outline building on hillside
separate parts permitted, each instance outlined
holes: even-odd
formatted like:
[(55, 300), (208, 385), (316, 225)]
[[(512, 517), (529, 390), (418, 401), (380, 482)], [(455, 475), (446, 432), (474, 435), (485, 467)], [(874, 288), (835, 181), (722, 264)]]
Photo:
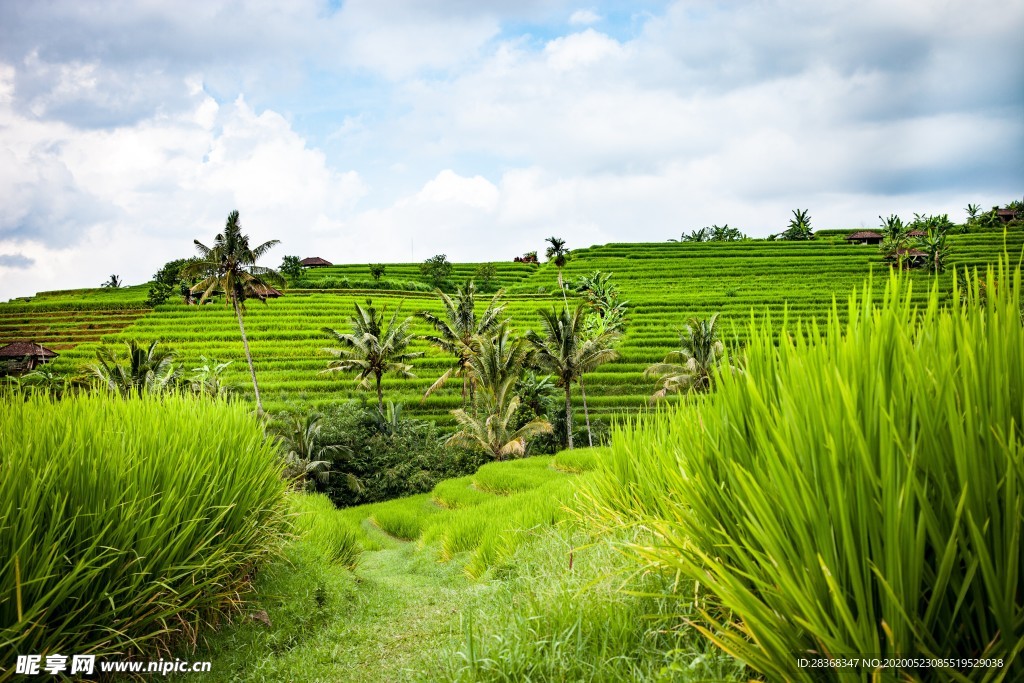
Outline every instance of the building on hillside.
[(331, 262), (319, 257), (308, 257), (300, 261), (300, 265), (303, 267), (308, 268), (329, 267), (333, 265)]
[(0, 348), (0, 374), (19, 374), (25, 372), (29, 372), (60, 355), (34, 342), (17, 341), (6, 345)]
[(924, 265), (928, 257), (927, 253), (918, 249), (910, 248), (908, 249), (899, 249), (896, 253), (897, 258), (904, 268), (908, 268), (919, 267)]
[(845, 239), (851, 243), (870, 245), (880, 245), (884, 237), (880, 234), (873, 231), (860, 231), (847, 235)]
[(922, 238), (927, 236), (927, 232), (924, 230), (918, 229), (907, 232), (907, 237), (918, 238)]
[(282, 292), (268, 285), (260, 284), (256, 284), (251, 286), (250, 296), (264, 300), (271, 298), (278, 298), (283, 296)]
[(1016, 217), (1016, 212), (1012, 209), (1006, 208), (996, 209), (996, 214), (999, 219), (1004, 222), (1009, 222)]

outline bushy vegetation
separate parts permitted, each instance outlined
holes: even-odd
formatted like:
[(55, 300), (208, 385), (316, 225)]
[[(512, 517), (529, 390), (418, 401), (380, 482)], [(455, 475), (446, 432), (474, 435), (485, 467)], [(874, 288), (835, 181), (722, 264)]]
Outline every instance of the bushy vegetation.
[(38, 392), (27, 396), (8, 394), (0, 402), (0, 666), (10, 667), (17, 653), (163, 653), (175, 639), (193, 639), (199, 625), (234, 606), (255, 570), (279, 545), (287, 523), (283, 512), (284, 488), (276, 447), (265, 440), (260, 426), (242, 406), (171, 396), (115, 399), (102, 394), (74, 395), (58, 401)]
[[(642, 419), (617, 431), (592, 494), (602, 507), (602, 520), (637, 523), (655, 531), (654, 541), (633, 546), (644, 567), (685, 576), (700, 582), (704, 632), (718, 645), (773, 680), (803, 681), (897, 675), (895, 668), (880, 672), (799, 668), (797, 655), (869, 653), (881, 657), (1001, 659), (1002, 666), (903, 668), (898, 676), (955, 680), (1018, 680), (1024, 673), (1024, 571), (1021, 514), (1024, 507), (1024, 359), (1020, 271), (1004, 264), (983, 277), (987, 294), (982, 303), (980, 282), (974, 277), (964, 304), (943, 305), (937, 283), (917, 306), (908, 276), (891, 275), (877, 304), (868, 285), (844, 307), (835, 307), (825, 325), (752, 323), (741, 373), (719, 373), (715, 397), (696, 406), (683, 406)], [(672, 592), (682, 601), (693, 601), (692, 592)]]
[(326, 494), (337, 506), (348, 506), (376, 502), (429, 491), (441, 480), (470, 474), (485, 460), (481, 455), (444, 444), (444, 435), (434, 423), (402, 417), (401, 407), (393, 404), (383, 417), (374, 407), (363, 407), (355, 403), (345, 403), (325, 409), (319, 423), (319, 443), (326, 448), (337, 446), (339, 450), (326, 453), (323, 457), (330, 462), (326, 483), (315, 482), (316, 489)]

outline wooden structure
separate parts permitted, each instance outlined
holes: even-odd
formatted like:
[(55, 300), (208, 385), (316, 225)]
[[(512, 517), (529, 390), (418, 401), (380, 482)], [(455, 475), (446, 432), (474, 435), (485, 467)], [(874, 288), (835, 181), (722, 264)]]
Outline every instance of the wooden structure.
[(880, 234), (873, 231), (858, 231), (846, 236), (846, 240), (852, 243), (871, 245), (880, 245), (884, 237)]
[(906, 268), (919, 267), (924, 265), (928, 257), (927, 253), (918, 249), (911, 248), (897, 250), (896, 256), (900, 263)]
[(529, 252), (525, 254), (521, 257), (518, 256), (513, 259), (513, 262), (520, 263), (538, 264), (537, 252), (533, 252)]
[(269, 298), (278, 298), (283, 296), (282, 292), (268, 285), (257, 285), (255, 284), (250, 287), (249, 295), (260, 300), (265, 300)]
[(0, 374), (18, 374), (32, 371), (41, 365), (54, 359), (60, 355), (36, 343), (19, 341), (8, 344), (0, 349)]
[(1006, 208), (1001, 209), (997, 209), (996, 212), (997, 217), (1004, 223), (1009, 222), (1016, 217), (1016, 212), (1012, 209)]
[(303, 267), (308, 268), (329, 267), (333, 265), (331, 262), (319, 257), (309, 257), (301, 260), (299, 264)]
[(917, 238), (922, 238), (927, 236), (927, 231), (919, 229), (908, 231), (907, 235), (908, 237)]

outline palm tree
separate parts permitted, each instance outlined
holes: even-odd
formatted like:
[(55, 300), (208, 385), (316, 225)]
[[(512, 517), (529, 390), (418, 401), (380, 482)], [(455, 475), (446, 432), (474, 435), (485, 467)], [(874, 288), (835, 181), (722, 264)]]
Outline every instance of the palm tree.
[(537, 418), (516, 430), (510, 428), (520, 404), (520, 399), (516, 396), (503, 395), (499, 396), (485, 388), (480, 392), (484, 397), (485, 409), (482, 417), (473, 416), (461, 409), (453, 411), (453, 416), (462, 429), (450, 437), (446, 443), (481, 448), (497, 460), (503, 460), (509, 456), (521, 456), (525, 454), (528, 439), (539, 434), (552, 433), (552, 426), (547, 420)]
[(658, 383), (661, 387), (651, 398), (656, 399), (665, 397), (669, 392), (684, 391), (704, 392), (709, 390), (712, 386), (713, 371), (721, 362), (725, 347), (718, 338), (718, 313), (705, 320), (691, 317), (684, 331), (680, 335), (680, 349), (667, 354), (663, 362), (652, 365), (644, 372), (645, 376), (658, 376)]
[(543, 335), (531, 330), (525, 337), (533, 347), (535, 360), (540, 367), (551, 372), (557, 379), (556, 384), (564, 389), (568, 449), (573, 447), (572, 432), (571, 387), (586, 372), (619, 356), (610, 346), (618, 334), (613, 332), (604, 332), (587, 339), (584, 330), (587, 306), (580, 302), (571, 314), (567, 307), (561, 313), (554, 308), (550, 311), (541, 311), (541, 326)]
[(101, 285), (104, 288), (120, 288), (122, 283), (118, 275), (112, 274), (109, 279)]
[(493, 331), (500, 323), (500, 317), (506, 306), (497, 304), (503, 293), (500, 289), (492, 298), (485, 312), (478, 320), (475, 308), (476, 286), (471, 279), (464, 288), (457, 289), (454, 296), (449, 296), (439, 289), (435, 290), (442, 302), (444, 309), (443, 318), (425, 311), (418, 314), (434, 327), (439, 334), (426, 336), (422, 338), (455, 357), (455, 363), (425, 392), (424, 399), (441, 387), (453, 376), (461, 377), (463, 381), (462, 396), (464, 408), (467, 404), (467, 392), (471, 401), (475, 384), (470, 363), (476, 352), (475, 339)]
[(558, 270), (558, 280), (559, 288), (562, 292), (565, 300), (564, 284), (563, 283), (562, 270), (568, 261), (570, 252), (565, 246), (565, 241), (556, 237), (550, 237), (545, 240), (551, 244), (546, 251), (546, 257), (553, 262)]
[(470, 361), (471, 370), (475, 378), (486, 392), (488, 397), (494, 397), (499, 405), (504, 405), (522, 376), (531, 353), (529, 348), (522, 339), (514, 338), (508, 328), (503, 323), (492, 337), (478, 337), (474, 345), (477, 351)]
[(158, 341), (152, 341), (147, 349), (142, 347), (134, 339), (125, 343), (128, 351), (125, 365), (123, 364), (112, 349), (105, 347), (97, 350), (98, 363), (87, 367), (87, 371), (111, 391), (125, 398), (133, 395), (140, 396), (144, 393), (158, 393), (170, 387), (177, 376), (173, 361), (173, 353), (166, 349), (157, 349)]
[(355, 303), (356, 314), (352, 319), (352, 333), (341, 333), (331, 328), (325, 327), (321, 330), (342, 345), (342, 349), (324, 349), (339, 359), (330, 362), (325, 372), (335, 371), (356, 372), (360, 388), (371, 389), (371, 379), (375, 381), (379, 413), (384, 414), (382, 379), (385, 374), (394, 374), (404, 378), (415, 377), (411, 372), (412, 367), (407, 361), (422, 356), (421, 352), (411, 353), (405, 352), (413, 336), (410, 331), (412, 317), (398, 322), (399, 308), (385, 326), (384, 321), (385, 310), (377, 311), (371, 300), (367, 300), (367, 309)]
[(236, 387), (223, 381), (222, 374), (233, 361), (221, 362), (200, 355), (201, 366), (192, 369), (192, 376), (189, 381), (192, 391), (199, 395), (217, 398), (228, 396)]
[(926, 264), (928, 269), (936, 273), (941, 273), (944, 269), (946, 260), (949, 255), (949, 250), (946, 244), (946, 235), (945, 231), (937, 230), (933, 228), (929, 228), (925, 237), (920, 238), (920, 245), (927, 255), (927, 260)]
[(246, 357), (254, 388), (258, 412), (262, 415), (263, 409), (253, 362), (243, 322), (244, 304), (247, 298), (257, 298), (265, 303), (272, 284), (284, 287), (285, 279), (273, 269), (257, 266), (256, 262), (274, 246), (278, 244), (278, 240), (270, 240), (254, 248), (249, 247), (249, 237), (241, 233), (238, 211), (232, 211), (227, 218), (224, 232), (215, 236), (213, 249), (193, 240), (201, 257), (181, 270), (184, 279), (198, 276), (204, 279), (189, 289), (190, 293), (202, 292), (200, 303), (205, 302), (208, 297), (219, 291), (226, 294), (226, 304), (230, 301), (237, 319)]
[(879, 216), (881, 223), (881, 231), (884, 238), (895, 241), (905, 238), (907, 230), (902, 220), (898, 215), (892, 214), (887, 218), (883, 218)]
[(808, 210), (796, 209), (792, 211), (793, 217), (790, 221), (787, 229), (780, 235), (781, 239), (788, 240), (808, 240), (813, 238), (813, 233)]
[[(300, 415), (288, 415), (283, 425), (275, 427), (273, 431), (280, 439), (280, 444), (286, 465), (285, 477), (295, 481), (307, 488), (312, 481), (326, 483), (329, 477), (331, 456), (350, 453), (348, 449), (341, 445), (322, 445), (320, 434), (322, 414), (310, 413), (304, 417)], [(348, 478), (349, 487), (356, 491), (361, 487), (360, 481), (349, 473)]]

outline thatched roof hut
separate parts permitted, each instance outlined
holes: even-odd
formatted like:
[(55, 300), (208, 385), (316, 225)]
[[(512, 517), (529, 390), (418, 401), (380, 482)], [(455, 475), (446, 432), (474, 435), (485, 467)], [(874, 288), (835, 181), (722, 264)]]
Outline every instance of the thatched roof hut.
[(307, 268), (328, 267), (334, 265), (330, 262), (320, 257), (308, 257), (300, 261), (300, 265)]
[(7, 373), (15, 373), (32, 371), (37, 367), (56, 358), (59, 354), (35, 342), (18, 341), (0, 347), (0, 364)]
[(849, 242), (854, 243), (877, 245), (881, 243), (883, 239), (883, 235), (873, 231), (859, 231), (848, 235), (844, 238)]
[(915, 248), (897, 249), (896, 256), (905, 267), (916, 267), (924, 264), (928, 257), (928, 253)]
[(282, 292), (268, 285), (262, 284), (253, 284), (250, 288), (249, 295), (262, 300), (270, 298), (278, 298), (283, 296)]
[(921, 238), (927, 236), (927, 231), (919, 229), (908, 231), (907, 235), (908, 237)]

